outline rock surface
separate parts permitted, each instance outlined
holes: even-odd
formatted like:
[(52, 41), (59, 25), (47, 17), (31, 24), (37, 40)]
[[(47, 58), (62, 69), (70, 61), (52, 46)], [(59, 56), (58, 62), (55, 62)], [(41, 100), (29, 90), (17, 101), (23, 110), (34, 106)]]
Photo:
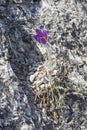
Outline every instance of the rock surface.
[[(87, 130), (87, 0), (26, 0), (0, 0), (0, 130), (63, 130)], [(51, 71), (53, 78), (55, 86), (51, 92), (49, 89), (49, 81), (46, 68), (46, 48), (37, 43), (32, 39), (32, 35), (36, 28), (46, 29), (49, 37), (48, 41), (50, 45), (51, 52), (51, 56), (54, 66)]]

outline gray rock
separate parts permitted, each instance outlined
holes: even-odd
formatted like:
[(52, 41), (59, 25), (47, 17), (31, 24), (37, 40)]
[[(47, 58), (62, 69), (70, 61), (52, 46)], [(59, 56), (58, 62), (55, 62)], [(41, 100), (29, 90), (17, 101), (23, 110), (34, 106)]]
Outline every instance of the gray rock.
[[(70, 129), (79, 130), (79, 129), (86, 130), (87, 128), (87, 67), (87, 7), (87, 0), (26, 0), (0, 0), (0, 130), (54, 130), (72, 130)], [(41, 82), (45, 81), (44, 86), (42, 82), (39, 90), (42, 95), (44, 91), (41, 91), (48, 82), (46, 81), (47, 77), (46, 72), (37, 68), (42, 65), (43, 66), (46, 55), (46, 50), (32, 39), (32, 35), (36, 28), (46, 28), (48, 35), (48, 41), (53, 51), (51, 54), (55, 67), (53, 65), (53, 74), (55, 81), (55, 90), (52, 95), (52, 93), (46, 93), (49, 99), (49, 104), (45, 105), (45, 106), (50, 108), (41, 108), (41, 102), (45, 96), (41, 95), (35, 102), (33, 92), (30, 88), (35, 88), (34, 82), (39, 84), (41, 80)], [(57, 119), (55, 113), (56, 113), (58, 117)]]
[(22, 0), (12, 0), (16, 3), (22, 3)]

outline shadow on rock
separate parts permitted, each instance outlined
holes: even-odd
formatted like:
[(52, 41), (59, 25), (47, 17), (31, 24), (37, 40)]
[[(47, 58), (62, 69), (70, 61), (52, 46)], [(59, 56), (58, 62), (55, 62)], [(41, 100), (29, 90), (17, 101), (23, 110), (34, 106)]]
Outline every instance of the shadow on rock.
[(9, 61), (11, 65), (13, 70), (18, 78), (18, 79), (22, 80), (26, 80), (27, 75), (33, 70), (34, 73), (35, 71), (35, 67), (36, 69), (38, 65), (40, 64), (38, 63), (43, 61), (43, 57), (40, 51), (34, 42), (31, 36), (33, 32), (31, 31), (34, 30), (34, 25), (36, 21), (36, 17), (35, 17), (38, 12), (38, 11), (40, 7), (40, 3), (38, 2), (33, 2), (33, 4), (29, 3), (30, 2), (25, 2), (25, 4), (20, 6), (13, 4), (14, 5), (9, 4), (9, 18), (10, 18), (8, 22), (9, 28), (7, 33), (7, 37), (9, 50)]

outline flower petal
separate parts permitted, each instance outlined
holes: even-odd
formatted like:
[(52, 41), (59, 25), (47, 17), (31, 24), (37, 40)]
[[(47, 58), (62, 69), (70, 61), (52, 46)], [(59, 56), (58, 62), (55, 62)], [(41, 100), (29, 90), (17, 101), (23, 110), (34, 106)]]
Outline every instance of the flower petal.
[(33, 35), (33, 38), (40, 43), (41, 43), (41, 40), (39, 36), (37, 35)]
[(40, 29), (36, 29), (36, 31), (37, 35), (42, 36), (43, 36), (43, 34), (41, 30)]
[(43, 30), (43, 33), (46, 38), (47, 41), (48, 38), (46, 30)]
[(42, 39), (40, 40), (42, 44), (46, 44), (46, 40), (44, 39)]
[(36, 30), (36, 35), (33, 35), (33, 38), (40, 43), (45, 44), (46, 44), (46, 43), (48, 39), (47, 33), (46, 30), (44, 30), (36, 29), (35, 32)]

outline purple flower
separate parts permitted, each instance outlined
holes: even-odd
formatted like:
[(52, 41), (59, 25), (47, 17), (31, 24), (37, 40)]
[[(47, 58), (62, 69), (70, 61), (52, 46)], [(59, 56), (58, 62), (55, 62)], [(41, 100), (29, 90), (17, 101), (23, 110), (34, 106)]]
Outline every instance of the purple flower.
[(40, 43), (45, 44), (46, 44), (48, 38), (46, 30), (44, 30), (36, 29), (35, 32), (36, 30), (36, 35), (33, 35), (33, 38)]

